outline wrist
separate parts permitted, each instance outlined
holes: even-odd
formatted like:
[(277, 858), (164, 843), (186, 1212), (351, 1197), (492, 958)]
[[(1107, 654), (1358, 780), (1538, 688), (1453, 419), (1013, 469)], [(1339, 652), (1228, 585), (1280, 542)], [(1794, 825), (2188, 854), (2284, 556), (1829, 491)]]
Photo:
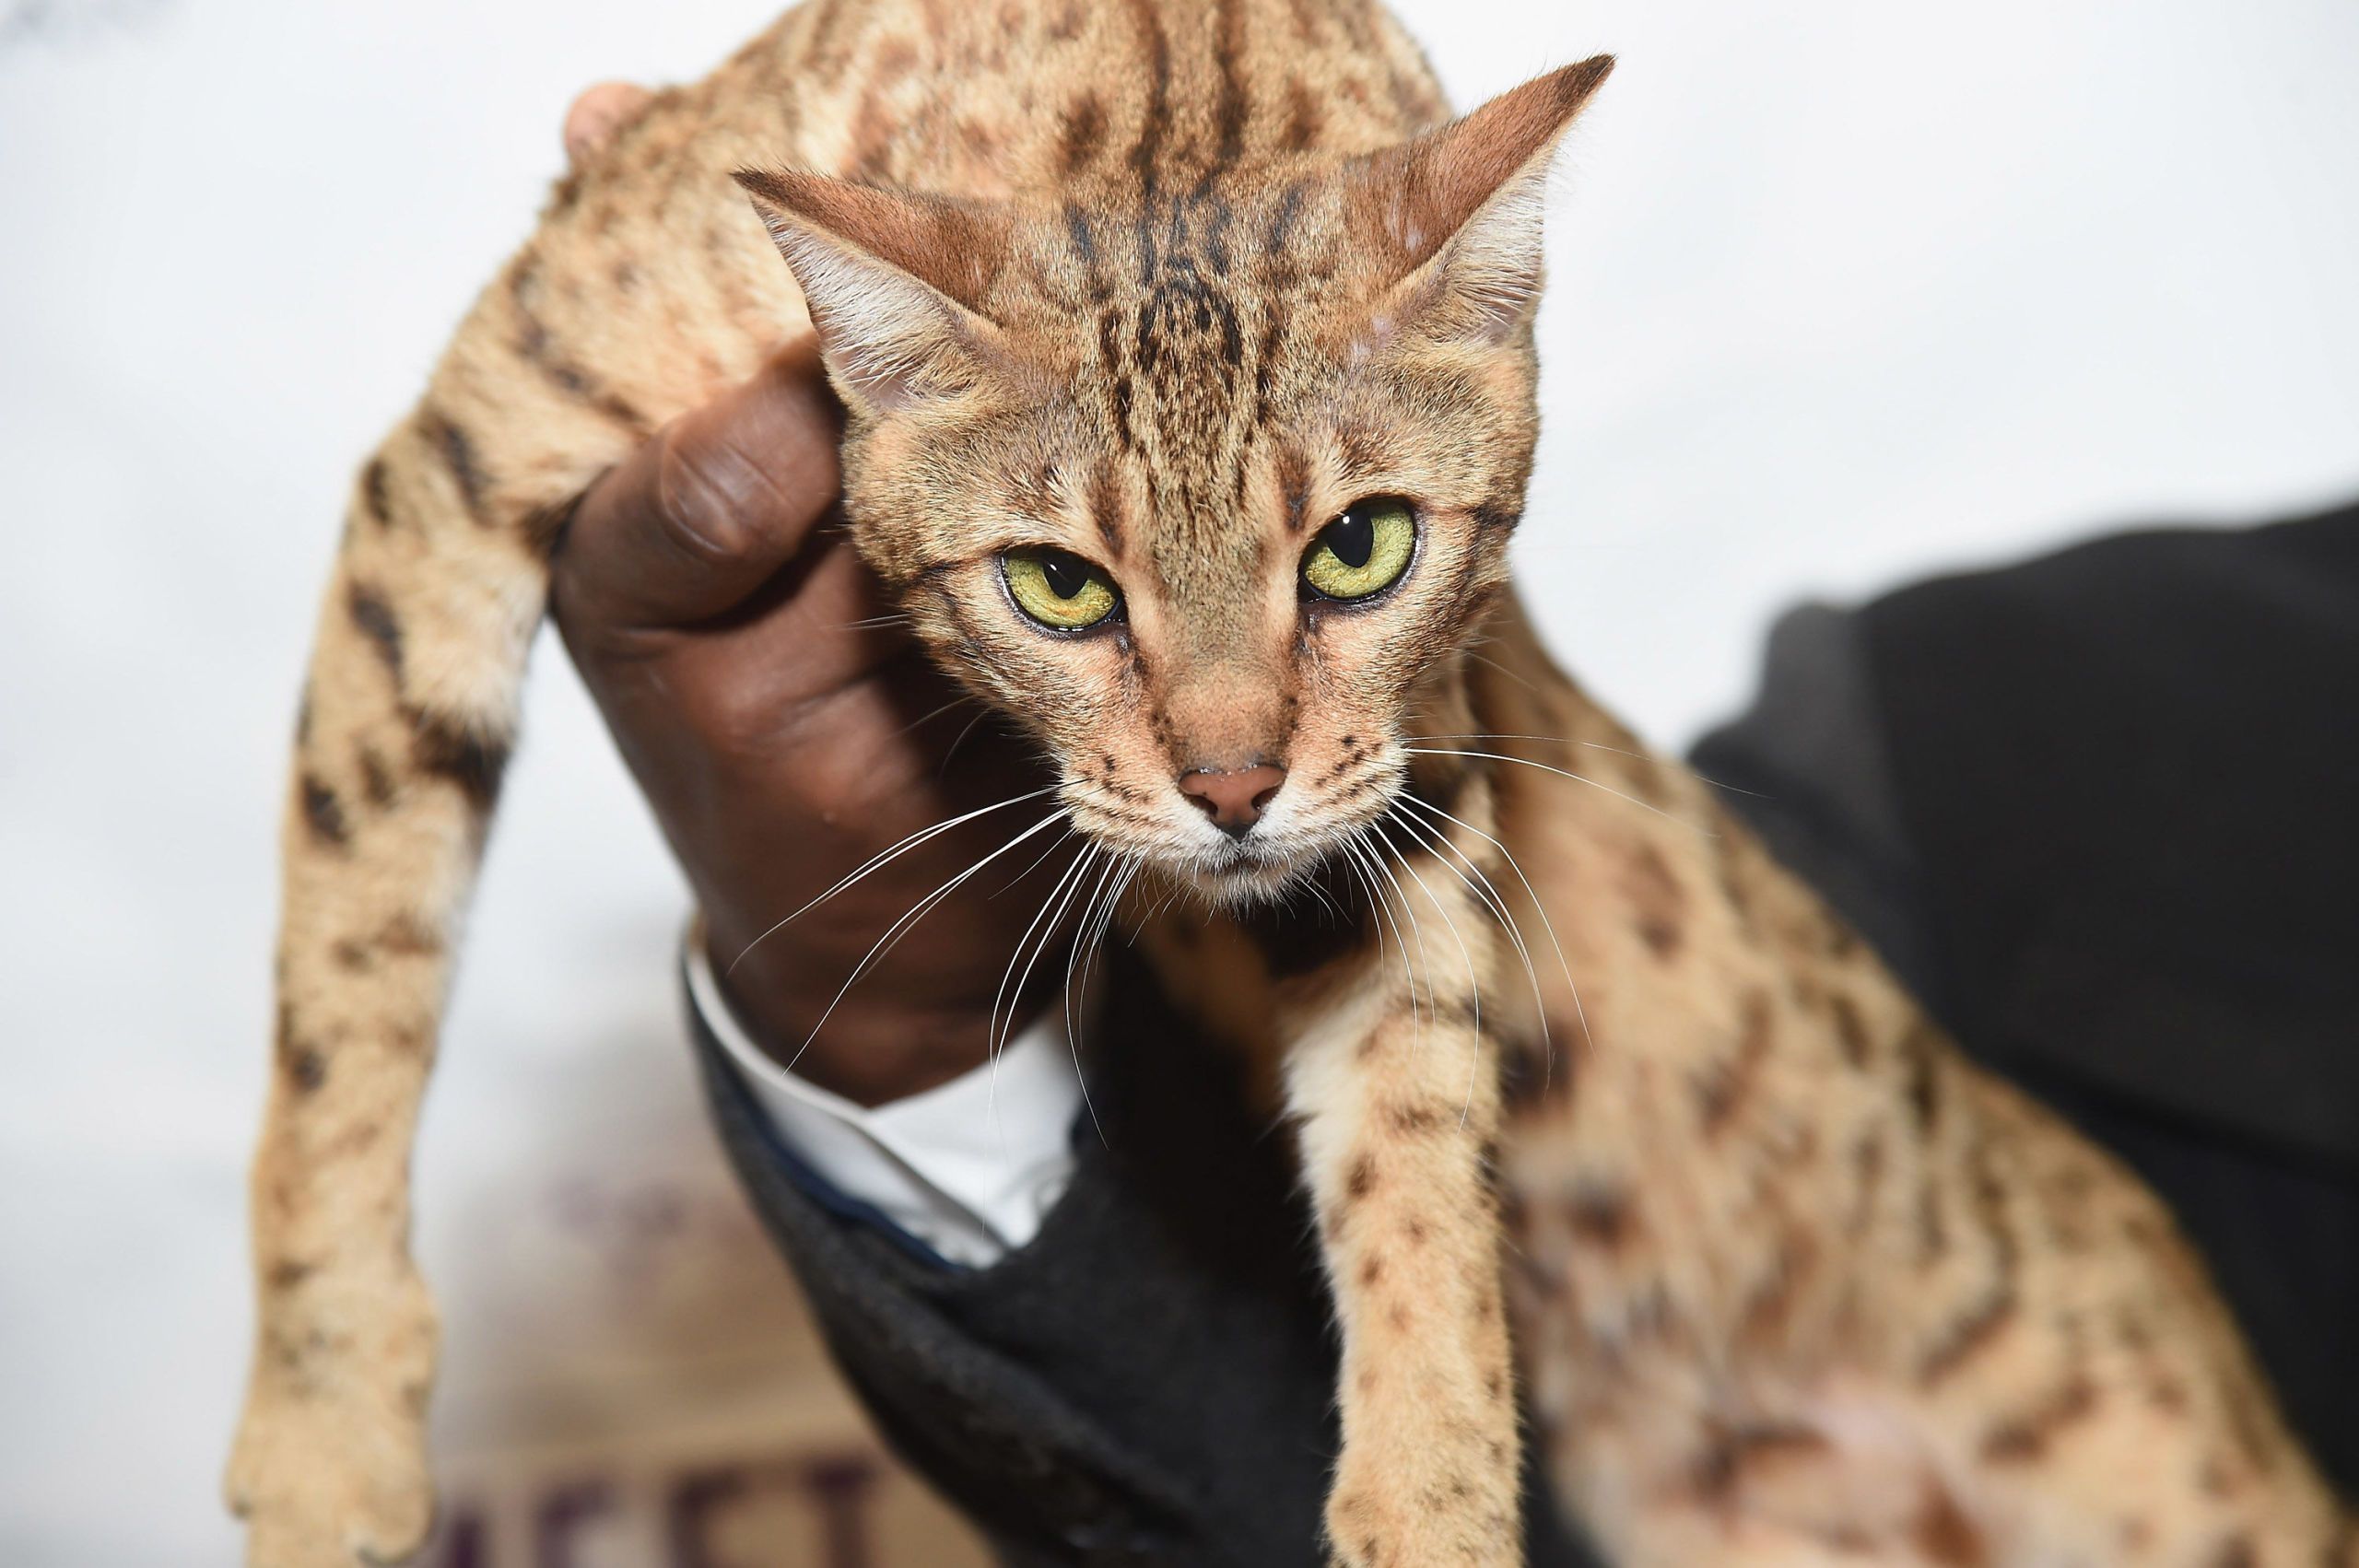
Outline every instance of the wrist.
[[(989, 1000), (974, 1002), (907, 994), (872, 973), (837, 1004), (843, 976), (802, 973), (790, 957), (750, 954), (731, 969), (711, 955), (728, 944), (708, 943), (702, 921), (690, 940), (704, 946), (719, 994), (744, 1035), (765, 1055), (805, 1081), (862, 1106), (874, 1106), (915, 1095), (963, 1075), (987, 1060), (992, 1035)], [(1012, 1036), (1040, 1011), (1037, 1005), (1022, 1009), (1006, 1026)]]

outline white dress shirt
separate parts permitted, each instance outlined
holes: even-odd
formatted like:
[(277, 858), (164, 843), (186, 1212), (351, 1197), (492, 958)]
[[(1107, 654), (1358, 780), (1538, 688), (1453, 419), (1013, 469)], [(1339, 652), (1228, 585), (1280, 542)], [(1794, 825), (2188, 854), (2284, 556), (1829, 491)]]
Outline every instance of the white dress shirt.
[(745, 1079), (781, 1140), (842, 1194), (868, 1204), (948, 1261), (973, 1267), (986, 1266), (1029, 1241), (1069, 1183), (1074, 1163), (1071, 1136), (1083, 1096), (1061, 1008), (1050, 1007), (1039, 1021), (1013, 1037), (997, 1059), (928, 1091), (874, 1107), (864, 1107), (792, 1073), (758, 1047), (729, 1007), (698, 932), (687, 940), (686, 969), (691, 1003)]

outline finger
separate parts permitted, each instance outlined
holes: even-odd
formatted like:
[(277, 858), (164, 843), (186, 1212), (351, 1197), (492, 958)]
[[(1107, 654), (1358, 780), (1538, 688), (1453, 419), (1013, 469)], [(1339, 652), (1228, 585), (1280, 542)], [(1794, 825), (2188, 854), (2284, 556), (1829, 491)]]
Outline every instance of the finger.
[(653, 96), (647, 88), (628, 81), (601, 82), (583, 91), (572, 103), (564, 122), (563, 140), (569, 163), (577, 169), (609, 142), (621, 127), (638, 116)]
[(832, 523), (827, 534), (722, 621), (703, 623), (693, 636), (666, 638), (663, 644), (664, 702), (687, 703), (693, 696), (712, 698), (726, 722), (698, 722), (709, 733), (727, 730), (757, 733), (766, 745), (789, 734), (804, 711), (827, 703), (834, 695), (874, 680), (901, 680), (915, 648), (903, 620), (881, 601), (874, 578)]
[(671, 423), (593, 486), (576, 509), (554, 563), (553, 590), (570, 626), (590, 630), (597, 623), (635, 629), (685, 625), (722, 615), (758, 590), (806, 544), (839, 497), (840, 412), (824, 379), (815, 337), (804, 335), (780, 351), (753, 380)]

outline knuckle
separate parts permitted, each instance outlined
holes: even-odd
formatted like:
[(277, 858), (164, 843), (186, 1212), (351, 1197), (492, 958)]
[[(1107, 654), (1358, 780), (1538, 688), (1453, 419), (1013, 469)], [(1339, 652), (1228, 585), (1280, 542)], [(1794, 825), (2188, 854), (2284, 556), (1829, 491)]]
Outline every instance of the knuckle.
[(667, 432), (657, 452), (651, 498), (654, 523), (665, 545), (693, 564), (725, 567), (757, 551), (763, 536), (752, 515), (760, 499), (760, 491), (751, 484), (752, 471), (740, 455), (725, 446), (691, 449)]

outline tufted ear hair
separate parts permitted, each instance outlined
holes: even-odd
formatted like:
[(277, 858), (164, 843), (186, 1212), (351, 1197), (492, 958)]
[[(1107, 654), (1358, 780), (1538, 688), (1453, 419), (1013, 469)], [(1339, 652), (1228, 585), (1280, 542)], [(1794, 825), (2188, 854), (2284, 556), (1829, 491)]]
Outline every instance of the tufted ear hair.
[(1542, 242), (1547, 173), (1555, 151), (1576, 116), (1613, 69), (1613, 56), (1600, 55), (1529, 81), (1414, 141), (1357, 158), (1344, 171), (1345, 208), (1355, 235), (1380, 249), (1393, 285), (1379, 299), (1370, 334), (1379, 345), (1408, 327), (1441, 339), (1504, 341), (1529, 323), (1542, 282)]
[(1002, 331), (980, 310), (980, 302), (1007, 254), (1013, 221), (1002, 208), (861, 184), (805, 172), (742, 170), (735, 173), (803, 290), (830, 373), (849, 404), (876, 415), (966, 392), (1009, 360)]

